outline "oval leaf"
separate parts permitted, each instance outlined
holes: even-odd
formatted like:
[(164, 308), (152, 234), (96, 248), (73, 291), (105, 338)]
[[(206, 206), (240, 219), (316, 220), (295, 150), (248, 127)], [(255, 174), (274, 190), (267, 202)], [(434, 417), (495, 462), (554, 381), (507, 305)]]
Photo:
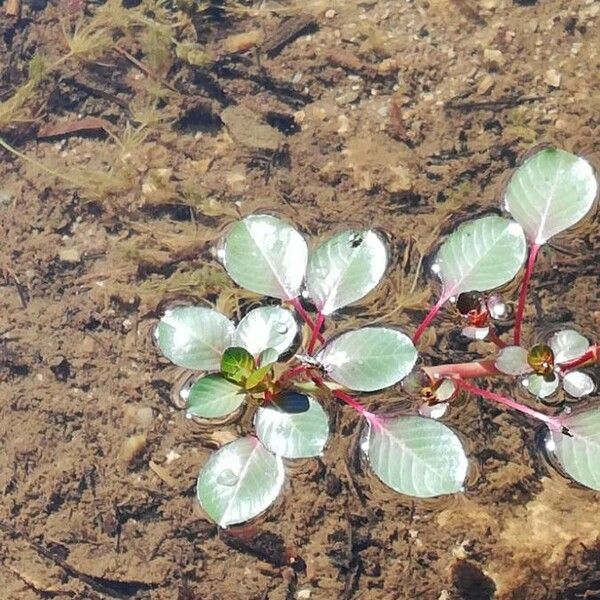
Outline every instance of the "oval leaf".
[(576, 481), (592, 489), (600, 491), (600, 409), (596, 408), (568, 416), (562, 420), (562, 424), (568, 429), (569, 435), (556, 431), (549, 431), (546, 441), (546, 446), (549, 452), (555, 456), (563, 470)]
[(225, 349), (230, 346), (233, 335), (234, 327), (230, 320), (220, 313), (214, 310), (202, 307), (179, 307), (166, 311), (155, 331), (155, 338), (163, 354), (177, 365), (185, 368), (212, 371), (219, 370), (222, 355)]
[(548, 148), (538, 152), (526, 160), (514, 173), (509, 182), (505, 197), (505, 205), (516, 221), (522, 225), (530, 242), (540, 246), (553, 236), (576, 224), (590, 211), (597, 193), (598, 184), (593, 169), (587, 161), (566, 151), (554, 148)]
[(421, 498), (425, 498), (454, 493), (461, 491), (466, 475), (468, 463), (465, 452), (459, 439), (450, 428), (432, 419), (414, 416), (403, 416), (392, 419), (386, 419), (369, 424), (369, 435), (363, 448), (375, 473), (388, 486), (400, 493)]
[(345, 231), (318, 247), (310, 257), (307, 270), (307, 290), (316, 307), (321, 313), (328, 315), (337, 309), (357, 301), (365, 296), (378, 284), (386, 269), (388, 260), (386, 245), (375, 231), (350, 231)]
[(292, 344), (298, 332), (298, 325), (292, 313), (288, 310), (274, 306), (266, 306), (257, 308), (247, 313), (239, 323), (234, 336), (235, 344), (246, 348), (254, 357), (258, 357), (263, 351), (271, 348), (277, 351), (278, 355), (286, 351)]
[(255, 418), (255, 428), (257, 436), (268, 449), (276, 454), (289, 459), (314, 457), (321, 455), (329, 435), (329, 428), (328, 417), (320, 404), (310, 397), (308, 411), (293, 413), (286, 412), (273, 405), (258, 409)]
[(255, 367), (255, 362), (253, 356), (245, 348), (239, 347), (230, 347), (225, 350), (222, 356), (220, 368), (222, 375), (232, 382), (240, 384), (244, 382), (252, 373)]
[(252, 519), (265, 510), (273, 503), (281, 491), (284, 480), (284, 466), (281, 458), (268, 451), (256, 437), (245, 437), (225, 445), (212, 455), (200, 472), (197, 484), (197, 498), (204, 511), (220, 526), (225, 527)]
[(228, 273), (237, 284), (253, 292), (286, 300), (297, 298), (305, 274), (308, 252), (306, 243), (302, 236), (290, 225), (270, 215), (252, 215), (235, 224), (226, 238), (224, 252), (224, 264)]
[(378, 327), (360, 329), (345, 333), (333, 339), (316, 357), (332, 380), (350, 389), (365, 392), (378, 390), (396, 384), (411, 371), (417, 359), (417, 352), (410, 338), (401, 332), (393, 329)]
[(525, 260), (526, 250), (525, 236), (520, 225), (511, 220), (496, 216), (488, 216), (461, 225), (448, 238), (439, 249), (432, 269), (439, 275), (443, 285), (443, 298), (449, 298), (468, 291), (486, 291), (500, 286), (513, 279)]
[(274, 401), (280, 411), (293, 414), (306, 412), (309, 408), (310, 405), (308, 396), (293, 390), (289, 390), (281, 393)]
[(182, 391), (181, 395), (186, 401), (186, 410), (189, 415), (202, 418), (217, 418), (225, 416), (238, 409), (245, 399), (245, 394), (242, 388), (218, 375), (209, 375), (199, 379), (188, 389)]

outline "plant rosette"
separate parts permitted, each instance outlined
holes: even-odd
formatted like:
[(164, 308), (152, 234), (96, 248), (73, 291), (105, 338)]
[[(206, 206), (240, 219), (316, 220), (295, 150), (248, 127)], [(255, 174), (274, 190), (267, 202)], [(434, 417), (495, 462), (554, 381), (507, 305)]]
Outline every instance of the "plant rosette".
[(575, 400), (593, 393), (595, 386), (593, 379), (587, 374), (579, 370), (566, 368), (569, 364), (584, 357), (591, 347), (587, 339), (576, 331), (569, 329), (559, 331), (550, 337), (547, 344), (537, 344), (528, 350), (520, 346), (508, 346), (500, 350), (495, 360), (495, 366), (501, 373), (520, 377), (520, 383), (531, 394), (541, 399), (545, 399), (553, 395), (561, 386), (566, 393)]
[[(216, 253), (234, 282), (254, 293), (279, 300), (283, 306), (262, 306), (248, 312), (237, 325), (215, 310), (203, 307), (179, 307), (166, 312), (155, 330), (156, 342), (165, 356), (180, 367), (204, 372), (185, 392), (187, 414), (205, 419), (234, 415), (247, 399), (254, 412), (253, 433), (224, 445), (210, 457), (199, 473), (196, 498), (208, 516), (223, 527), (253, 519), (274, 503), (284, 487), (286, 459), (321, 456), (329, 438), (329, 420), (321, 402), (342, 401), (366, 420), (366, 432), (360, 446), (373, 472), (392, 490), (414, 497), (427, 498), (462, 491), (468, 467), (465, 449), (455, 432), (439, 420), (460, 390), (494, 402), (543, 423), (547, 428), (547, 450), (553, 454), (560, 470), (582, 484), (600, 491), (600, 410), (594, 406), (552, 416), (469, 381), (474, 378), (513, 375), (537, 398), (548, 398), (561, 387), (575, 399), (594, 392), (594, 380), (576, 367), (599, 362), (599, 347), (569, 328), (555, 333), (547, 342), (526, 350), (520, 343), (528, 287), (540, 247), (590, 213), (598, 187), (593, 169), (586, 160), (558, 149), (545, 148), (530, 156), (512, 175), (505, 196), (505, 206), (513, 218), (491, 214), (463, 223), (450, 233), (438, 249), (431, 269), (440, 281), (438, 299), (410, 338), (394, 327), (364, 327), (325, 339), (327, 318), (336, 311), (364, 299), (382, 280), (388, 265), (388, 250), (383, 238), (376, 230), (346, 230), (310, 250), (305, 238), (289, 224), (271, 215), (251, 215), (233, 224)], [(494, 359), (414, 368), (417, 360), (416, 344), (447, 301), (455, 305), (462, 318), (463, 334), (476, 339), (487, 338), (500, 349)], [(348, 392), (373, 393), (404, 381), (404, 391), (419, 398), (414, 413), (390, 417), (372, 412)], [(506, 320), (510, 312), (497, 290), (512, 281), (525, 265), (516, 311), (512, 346), (500, 338), (493, 322)], [(292, 349), (299, 336), (298, 318), (309, 331), (300, 347)], [(314, 316), (303, 306), (302, 297), (310, 300)]]

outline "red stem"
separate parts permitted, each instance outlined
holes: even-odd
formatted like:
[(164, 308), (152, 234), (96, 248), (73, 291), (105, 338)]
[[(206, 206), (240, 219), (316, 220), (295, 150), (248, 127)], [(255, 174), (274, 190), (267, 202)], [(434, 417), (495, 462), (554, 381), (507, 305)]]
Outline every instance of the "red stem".
[(537, 411), (510, 398), (501, 395), (491, 391), (480, 388), (460, 379), (453, 379), (457, 386), (467, 391), (492, 401), (506, 406), (543, 422), (551, 429), (555, 431), (564, 431), (560, 418), (552, 417)]
[(287, 371), (283, 372), (278, 381), (280, 383), (285, 383), (299, 375), (306, 373), (311, 367), (303, 364), (289, 369)]
[(307, 352), (310, 356), (313, 353), (318, 336), (325, 320), (325, 316), (320, 312), (316, 315), (316, 319), (307, 348)]
[(447, 300), (448, 298), (445, 294), (438, 301), (431, 309), (419, 326), (416, 331), (412, 338), (413, 344), (416, 344), (425, 330), (437, 314)]
[(498, 375), (504, 375), (496, 369), (494, 360), (487, 361), (483, 361), (468, 363), (448, 364), (436, 366), (424, 367), (422, 369), (428, 376), (432, 380), (438, 379), (444, 377), (449, 377), (453, 378), (458, 377), (465, 379)]
[(338, 399), (346, 403), (374, 425), (382, 423), (381, 422), (380, 418), (370, 412), (357, 400), (352, 396), (341, 390), (330, 390), (326, 385), (323, 379), (317, 375), (312, 375), (313, 382), (322, 389), (331, 394)]
[[(300, 315), (311, 330), (314, 330), (315, 324), (310, 316), (301, 304), (301, 303), (298, 297), (290, 300), (289, 301), (295, 309)], [(322, 335), (319, 334), (317, 339), (322, 343), (324, 343), (324, 339)]]
[(496, 330), (494, 326), (490, 326), (489, 335), (490, 341), (494, 343), (497, 347), (501, 349), (507, 347), (507, 343), (502, 340), (498, 335)]
[(559, 365), (561, 372), (565, 373), (590, 361), (596, 362), (600, 362), (600, 345), (597, 344), (592, 346), (583, 354), (581, 356), (566, 362), (562, 363)]
[(529, 284), (533, 271), (536, 259), (541, 246), (539, 244), (533, 243), (530, 249), (528, 260), (523, 280), (521, 286), (519, 295), (518, 304), (515, 321), (514, 336), (514, 345), (520, 345), (525, 303)]

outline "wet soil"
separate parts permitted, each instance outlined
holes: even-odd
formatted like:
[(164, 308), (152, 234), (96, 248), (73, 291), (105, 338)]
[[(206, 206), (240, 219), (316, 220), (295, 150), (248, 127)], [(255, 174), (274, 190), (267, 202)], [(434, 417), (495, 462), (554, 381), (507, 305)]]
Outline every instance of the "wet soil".
[[(501, 208), (502, 190), (512, 167), (536, 144), (553, 143), (600, 163), (599, 1), (430, 0), (426, 2), (356, 0), (336, 3), (213, 3), (189, 20), (211, 60), (199, 67), (173, 57), (163, 69), (135, 37), (126, 37), (95, 59), (66, 64), (41, 82), (25, 116), (6, 126), (1, 136), (44, 168), (0, 150), (0, 580), (5, 600), (117, 598), (158, 600), (409, 599), (580, 599), (600, 597), (600, 495), (578, 487), (554, 471), (539, 450), (539, 432), (530, 420), (468, 397), (453, 406), (446, 421), (462, 434), (472, 467), (464, 494), (420, 502), (391, 492), (371, 474), (358, 455), (361, 420), (345, 407), (330, 405), (333, 434), (322, 459), (294, 462), (281, 500), (254, 524), (220, 531), (201, 513), (194, 498), (195, 477), (212, 450), (244, 431), (244, 420), (207, 427), (190, 422), (173, 403), (173, 389), (184, 375), (158, 356), (149, 335), (164, 305), (176, 301), (211, 303), (232, 316), (257, 299), (231, 284), (214, 258), (213, 244), (237, 217), (261, 210), (284, 216), (314, 240), (356, 223), (381, 228), (389, 237), (394, 261), (383, 283), (365, 302), (342, 313), (329, 324), (331, 330), (379, 321), (397, 324), (411, 333), (434, 297), (425, 267), (438, 239), (461, 221)], [(577, 324), (588, 337), (598, 340), (600, 237), (597, 215), (543, 250), (533, 282), (526, 329), (531, 335), (550, 324)], [(0, 97), (6, 101), (26, 78), (26, 62), (37, 51), (54, 57), (65, 51), (61, 27), (90, 19), (95, 7), (75, 2), (25, 3), (20, 22), (5, 14), (12, 2), (0, 4)], [(447, 312), (421, 340), (424, 363), (464, 361), (494, 352), (490, 344), (464, 342)], [(166, 91), (158, 105), (158, 115), (136, 139), (136, 100), (147, 97), (150, 83)], [(407, 404), (399, 389), (364, 398), (373, 409)], [(82, 116), (103, 119), (114, 126), (109, 137), (98, 124), (89, 131), (68, 131)], [(514, 283), (505, 294), (514, 299)]]

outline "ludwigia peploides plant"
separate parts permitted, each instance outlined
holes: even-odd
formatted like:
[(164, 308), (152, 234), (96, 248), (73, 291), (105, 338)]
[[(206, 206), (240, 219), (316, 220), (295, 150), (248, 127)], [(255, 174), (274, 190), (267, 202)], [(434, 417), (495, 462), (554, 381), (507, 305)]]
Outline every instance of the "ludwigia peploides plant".
[[(461, 392), (474, 395), (523, 413), (546, 427), (545, 448), (563, 474), (594, 490), (600, 490), (600, 408), (588, 403), (583, 409), (571, 404), (596, 390), (588, 369), (599, 362), (599, 346), (574, 329), (563, 329), (540, 341), (534, 332), (523, 336), (523, 324), (528, 287), (540, 248), (554, 236), (571, 227), (591, 212), (597, 193), (597, 179), (587, 160), (559, 149), (545, 148), (527, 158), (511, 177), (504, 196), (504, 208), (510, 216), (489, 215), (462, 224), (441, 243), (431, 269), (441, 283), (439, 299), (411, 336), (392, 325), (366, 327), (327, 337), (327, 320), (334, 312), (366, 297), (385, 275), (389, 256), (384, 238), (376, 230), (346, 230), (309, 252), (306, 240), (289, 224), (271, 215), (253, 214), (232, 225), (218, 253), (229, 275), (239, 286), (280, 302), (251, 309), (237, 324), (213, 309), (194, 305), (167, 310), (154, 331), (161, 352), (175, 364), (200, 374), (182, 393), (190, 419), (219, 418), (239, 410), (245, 402), (254, 410), (254, 434), (223, 445), (200, 470), (196, 496), (203, 510), (222, 527), (247, 521), (267, 509), (277, 499), (285, 482), (285, 460), (321, 456), (329, 438), (328, 403), (341, 401), (364, 417), (366, 427), (361, 447), (373, 472), (395, 492), (421, 498), (461, 492), (467, 475), (469, 461), (459, 437), (439, 419)], [(441, 308), (449, 302), (462, 317), (462, 334), (476, 339), (486, 338), (498, 348), (496, 354), (471, 363), (428, 366), (427, 354), (419, 358), (416, 345)], [(415, 396), (415, 414), (381, 415), (369, 410), (358, 397), (398, 384), (397, 394)], [(474, 380), (501, 378), (528, 391), (532, 398), (526, 404), (476, 384)], [(496, 292), (524, 269), (515, 311)], [(503, 340), (495, 325), (502, 320), (505, 337), (508, 321), (515, 318), (511, 337)], [(305, 328), (304, 344), (299, 344), (301, 326)]]

